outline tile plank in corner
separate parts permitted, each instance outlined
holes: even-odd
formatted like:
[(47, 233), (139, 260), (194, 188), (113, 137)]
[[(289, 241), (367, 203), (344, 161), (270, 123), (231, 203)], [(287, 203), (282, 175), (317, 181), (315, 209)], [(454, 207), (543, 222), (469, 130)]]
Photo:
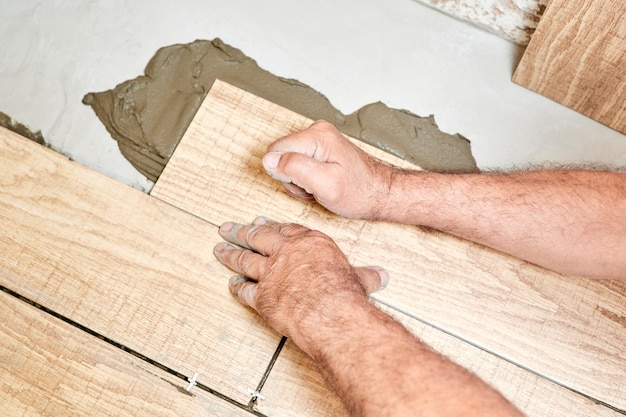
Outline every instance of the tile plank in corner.
[(3, 416), (9, 417), (24, 416), (113, 416), (117, 417), (147, 415), (156, 417), (209, 415), (223, 417), (244, 417), (252, 415), (239, 407), (197, 388), (193, 389), (191, 395), (185, 392), (186, 382), (134, 356), (78, 329), (0, 290), (0, 341), (0, 400)]
[[(378, 306), (396, 318), (415, 335), (434, 349), (471, 371), (497, 389), (526, 415), (530, 417), (552, 417), (557, 416), (580, 417), (620, 417), (622, 414), (559, 385), (532, 373), (480, 349), (398, 312), (380, 305)], [(312, 361), (294, 345), (288, 341), (263, 389), (265, 400), (259, 403), (259, 411), (267, 415), (320, 417), (341, 416), (348, 416), (336, 395), (329, 391)]]
[(220, 240), (215, 226), (71, 161), (61, 155), (0, 128), (0, 285), (9, 289), (116, 342), (184, 375), (200, 374), (198, 381), (245, 404), (250, 399), (245, 390), (256, 386), (273, 354), (280, 337), (252, 312), (241, 307), (228, 292), (227, 282), (230, 275), (213, 256), (213, 247)]

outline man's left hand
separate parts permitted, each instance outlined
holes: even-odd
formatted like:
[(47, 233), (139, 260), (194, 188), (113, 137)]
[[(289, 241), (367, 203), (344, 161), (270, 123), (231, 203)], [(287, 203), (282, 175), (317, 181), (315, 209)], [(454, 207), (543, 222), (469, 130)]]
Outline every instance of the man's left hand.
[(244, 304), (253, 308), (277, 331), (293, 339), (298, 345), (302, 345), (310, 332), (314, 332), (320, 317), (326, 309), (349, 307), (352, 302), (362, 302), (371, 293), (384, 287), (388, 281), (388, 274), (381, 267), (353, 267), (332, 239), (323, 233), (295, 224), (280, 224), (259, 216), (250, 226), (228, 222), (220, 227), (219, 233), (227, 242), (219, 243), (215, 248), (215, 255), (222, 263), (241, 275), (231, 278), (229, 285), (231, 292)]

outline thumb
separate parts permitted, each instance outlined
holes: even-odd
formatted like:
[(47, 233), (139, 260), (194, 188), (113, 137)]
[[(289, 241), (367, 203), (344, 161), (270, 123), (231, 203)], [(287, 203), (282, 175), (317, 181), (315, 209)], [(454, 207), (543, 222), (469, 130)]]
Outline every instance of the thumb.
[(263, 165), (268, 174), (277, 180), (287, 183), (293, 183), (310, 194), (315, 195), (329, 185), (327, 179), (326, 171), (329, 169), (329, 164), (317, 160), (313, 158), (299, 153), (287, 152), (268, 152), (263, 159)]
[(354, 269), (359, 277), (360, 282), (366, 291), (368, 295), (374, 292), (379, 291), (385, 288), (389, 281), (389, 274), (384, 268), (377, 266), (370, 266), (366, 267), (358, 267)]
[(285, 152), (273, 151), (275, 152), (269, 152), (263, 157), (262, 162), (264, 168), (269, 175), (273, 178), (279, 181), (286, 183), (292, 182), (291, 178), (287, 176), (287, 174), (283, 172), (280, 172), (278, 167), (281, 159)]

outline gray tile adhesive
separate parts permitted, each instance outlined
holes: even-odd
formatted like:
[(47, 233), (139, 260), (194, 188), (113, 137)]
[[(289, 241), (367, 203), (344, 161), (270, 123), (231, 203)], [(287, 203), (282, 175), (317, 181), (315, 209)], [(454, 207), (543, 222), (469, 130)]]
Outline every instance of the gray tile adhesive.
[(160, 48), (148, 64), (144, 75), (122, 83), (110, 90), (87, 94), (83, 99), (83, 103), (91, 106), (108, 131), (117, 142), (122, 153), (140, 172), (153, 181), (157, 180), (216, 78), (224, 81), (314, 120), (324, 119), (333, 123), (344, 133), (409, 161), (427, 170), (451, 172), (477, 172), (469, 140), (458, 134), (453, 135), (440, 132), (432, 116), (420, 117), (405, 110), (392, 109), (380, 102), (369, 104), (346, 116), (335, 108), (323, 94), (296, 80), (278, 77), (260, 68), (254, 60), (218, 39), (195, 41), (189, 44), (179, 44)]

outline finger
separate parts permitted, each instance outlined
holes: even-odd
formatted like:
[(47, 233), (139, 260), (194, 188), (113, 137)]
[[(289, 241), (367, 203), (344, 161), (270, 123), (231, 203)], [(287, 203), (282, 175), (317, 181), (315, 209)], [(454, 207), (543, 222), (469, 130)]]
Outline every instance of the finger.
[[(291, 223), (278, 223), (263, 216), (259, 216), (253, 221), (252, 225), (262, 225), (264, 229), (269, 229), (272, 231), (267, 235), (272, 235), (269, 237), (279, 237), (276, 235), (287, 237), (296, 236), (312, 230), (299, 224)], [(268, 231), (255, 228), (250, 228), (248, 231), (248, 243), (250, 243), (250, 234), (263, 234)], [(252, 238), (256, 241), (256, 235)]]
[(262, 162), (263, 166), (266, 171), (272, 178), (276, 180), (285, 183), (289, 183), (293, 180), (285, 173), (278, 170), (278, 166), (282, 157), (285, 152), (269, 152), (263, 157)]
[(283, 238), (281, 231), (282, 224), (257, 218), (256, 222), (262, 224), (243, 225), (230, 222), (224, 223), (219, 229), (219, 233), (226, 241), (234, 244), (254, 251), (262, 255), (268, 255), (274, 252), (276, 245), (280, 244)]
[(259, 215), (251, 225), (247, 225), (230, 222), (226, 222), (219, 227), (219, 233), (223, 238), (229, 242), (247, 249), (253, 250), (257, 252), (265, 254), (264, 251), (260, 250), (252, 241), (251, 237), (255, 232), (257, 228), (267, 228), (278, 232), (279, 224)]
[(289, 238), (296, 237), (300, 237), (309, 232), (312, 232), (312, 230), (302, 225), (293, 223), (281, 223), (277, 224), (278, 228), (278, 232), (284, 237)]
[(222, 242), (215, 246), (214, 253), (217, 259), (232, 270), (247, 277), (254, 279), (257, 279), (264, 274), (266, 266), (267, 258), (250, 250), (237, 248), (230, 244)]
[(263, 159), (264, 167), (270, 176), (285, 183), (291, 182), (309, 194), (314, 195), (324, 191), (332, 191), (332, 183), (331, 178), (336, 177), (333, 172), (335, 165), (322, 162), (308, 156), (297, 153), (268, 153)]
[(252, 225), (255, 226), (262, 226), (265, 228), (271, 229), (273, 231), (280, 232), (280, 228), (285, 223), (280, 223), (270, 219), (268, 217), (262, 216), (258, 216), (253, 220)]
[(243, 304), (251, 307), (256, 310), (256, 292), (257, 284), (253, 281), (241, 276), (234, 276), (229, 279), (229, 289), (232, 294)]
[(285, 183), (289, 183), (293, 180), (283, 172), (277, 169), (282, 155), (286, 153), (293, 153), (302, 155), (308, 158), (314, 158), (320, 161), (325, 161), (325, 157), (320, 135), (315, 133), (316, 122), (307, 128), (307, 129), (294, 133), (276, 141), (268, 147), (268, 153), (263, 157), (262, 162), (265, 169), (272, 178)]
[(227, 241), (231, 243), (247, 249), (251, 249), (254, 250), (247, 241), (245, 237), (245, 233), (247, 230), (242, 234), (242, 229), (246, 226), (244, 225), (232, 222), (226, 222), (220, 226), (218, 231), (221, 237)]
[(319, 121), (313, 123), (306, 129), (293, 133), (273, 142), (268, 148), (268, 152), (290, 152), (299, 153), (313, 158), (319, 148), (321, 136), (316, 131), (318, 126), (324, 122)]
[[(289, 237), (301, 235), (312, 230), (302, 225), (291, 223), (278, 223), (263, 216), (259, 216), (251, 223), (254, 225), (261, 225), (275, 233), (270, 236), (278, 238), (278, 234), (282, 237)], [(248, 232), (248, 242), (250, 245), (250, 234), (263, 234), (264, 230), (254, 230), (250, 229)], [(253, 240), (257, 240), (257, 236), (253, 236)]]
[(269, 223), (277, 223), (264, 216), (257, 216), (253, 222), (251, 223), (254, 225), (265, 225)]
[(370, 266), (366, 267), (359, 267), (355, 269), (361, 283), (368, 295), (374, 292), (379, 291), (385, 288), (389, 281), (389, 274), (384, 268), (377, 266)]
[(284, 183), (283, 186), (287, 194), (301, 201), (309, 203), (316, 201), (313, 195), (308, 193), (302, 188), (292, 183)]

